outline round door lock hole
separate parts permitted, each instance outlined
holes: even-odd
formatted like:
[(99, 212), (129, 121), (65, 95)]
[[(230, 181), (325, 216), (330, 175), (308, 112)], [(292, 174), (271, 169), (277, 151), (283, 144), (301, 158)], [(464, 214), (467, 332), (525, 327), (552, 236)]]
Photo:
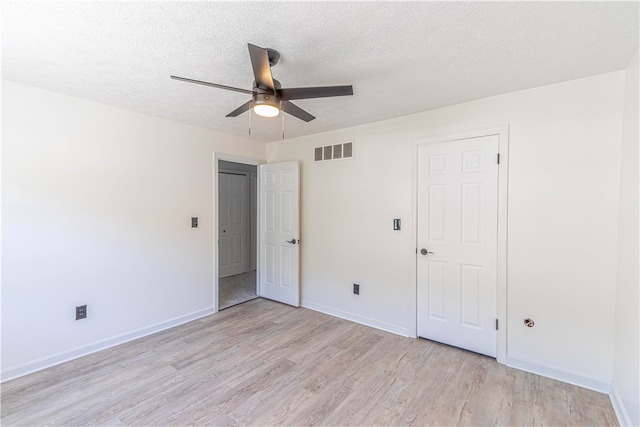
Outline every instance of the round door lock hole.
[(533, 327), (535, 323), (533, 323), (535, 322), (531, 319), (528, 318), (524, 320), (524, 324), (528, 327)]

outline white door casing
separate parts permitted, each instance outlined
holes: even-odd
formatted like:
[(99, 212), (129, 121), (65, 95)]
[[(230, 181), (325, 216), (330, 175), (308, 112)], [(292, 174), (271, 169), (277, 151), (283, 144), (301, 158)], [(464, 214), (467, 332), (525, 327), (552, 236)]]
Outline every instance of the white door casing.
[(259, 193), (258, 288), (258, 292), (260, 296), (298, 307), (300, 302), (299, 279), (299, 238), (299, 165), (297, 161), (259, 165), (258, 169), (259, 177)]
[(257, 213), (258, 191), (258, 185), (257, 172), (251, 174), (250, 179), (250, 185), (251, 189), (250, 193), (251, 201), (250, 230), (250, 270), (257, 270)]
[(249, 179), (248, 175), (235, 172), (219, 172), (218, 176), (219, 214), (219, 278), (244, 273), (250, 270), (249, 223), (250, 217), (249, 212), (250, 198)]
[[(498, 192), (499, 166), (497, 162), (500, 135), (489, 135), (452, 141), (418, 146), (418, 251), (417, 255), (418, 301), (418, 336), (430, 339), (491, 356), (497, 357), (497, 341), (496, 320), (498, 316)], [(432, 253), (422, 254), (422, 248)]]

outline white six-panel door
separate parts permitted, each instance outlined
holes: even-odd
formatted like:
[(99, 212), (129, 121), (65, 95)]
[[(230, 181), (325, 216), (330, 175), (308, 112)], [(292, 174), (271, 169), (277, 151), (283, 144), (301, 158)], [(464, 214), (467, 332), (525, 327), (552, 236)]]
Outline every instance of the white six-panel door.
[(299, 168), (297, 161), (259, 165), (259, 207), (258, 292), (260, 296), (298, 307), (300, 296), (299, 287)]
[(248, 175), (220, 172), (218, 181), (219, 189), (219, 278), (243, 273), (249, 271), (250, 266), (249, 249), (249, 202), (250, 192)]
[(422, 145), (418, 148), (418, 249), (417, 254), (418, 280), (418, 336), (423, 337), (494, 357), (497, 353), (497, 266), (498, 170), (497, 157), (499, 136), (493, 135), (448, 142)]

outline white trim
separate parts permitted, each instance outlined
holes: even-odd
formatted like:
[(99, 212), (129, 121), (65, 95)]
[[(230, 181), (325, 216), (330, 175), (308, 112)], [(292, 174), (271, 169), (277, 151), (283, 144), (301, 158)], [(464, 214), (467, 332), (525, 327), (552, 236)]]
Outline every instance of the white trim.
[(499, 136), (499, 149), (500, 161), (498, 182), (499, 180), (498, 197), (498, 238), (497, 259), (498, 261), (497, 270), (498, 293), (497, 298), (497, 317), (499, 322), (497, 352), (497, 361), (504, 364), (506, 363), (507, 355), (507, 330), (508, 326), (507, 311), (508, 270), (508, 201), (509, 167), (509, 126), (505, 125), (500, 128), (496, 129)]
[(614, 381), (611, 386), (611, 392), (609, 393), (610, 399), (618, 420), (620, 426), (633, 426), (631, 419), (622, 399), (619, 394)]
[(86, 345), (75, 348), (38, 359), (16, 366), (7, 368), (0, 373), (0, 382), (4, 382), (82, 357), (100, 351), (175, 327), (212, 314), (215, 312), (212, 308), (202, 310), (161, 322), (129, 332), (105, 339)]
[(302, 301), (301, 306), (308, 309), (316, 311), (336, 317), (385, 331), (406, 337), (415, 338), (411, 334), (409, 329), (405, 327), (376, 320), (364, 317), (354, 313), (344, 311), (330, 307), (310, 302)]
[(230, 154), (219, 152), (213, 152), (217, 160), (219, 160), (231, 162), (257, 166), (261, 164), (266, 163), (266, 161), (255, 158), (241, 156)]
[(611, 395), (611, 381), (586, 375), (585, 374), (569, 370), (555, 366), (520, 358), (512, 357), (507, 357), (507, 366), (511, 367), (566, 383), (582, 387)]
[(412, 174), (413, 178), (412, 183), (413, 187), (412, 190), (413, 194), (412, 201), (412, 206), (413, 218), (411, 226), (412, 226), (412, 244), (415, 249), (415, 255), (413, 257), (412, 281), (415, 285), (414, 293), (413, 295), (414, 303), (410, 308), (411, 312), (410, 315), (413, 320), (410, 327), (411, 331), (411, 337), (418, 338), (417, 326), (418, 320), (418, 265), (417, 261), (418, 241), (418, 193), (419, 189), (418, 180), (418, 167), (419, 157), (418, 152), (420, 143), (421, 145), (425, 141), (418, 141), (415, 148), (415, 160), (413, 163), (413, 169)]
[[(414, 170), (413, 209), (414, 213), (413, 230), (413, 239), (414, 247), (417, 248), (418, 196), (418, 159), (417, 150), (420, 145), (449, 142), (492, 135), (497, 135), (499, 139), (498, 151), (500, 155), (500, 163), (498, 175), (498, 226), (497, 269), (497, 318), (499, 322), (499, 328), (497, 336), (497, 354), (496, 358), (499, 363), (505, 364), (507, 360), (507, 260), (508, 200), (508, 185), (509, 145), (509, 124), (499, 126), (429, 138), (420, 139), (416, 145), (416, 160), (414, 164)], [(413, 337), (417, 337), (417, 300), (418, 281), (417, 274), (417, 262), (414, 256), (414, 267), (413, 271), (415, 287), (414, 302), (412, 309), (414, 321), (411, 330)]]
[(257, 220), (256, 229), (256, 294), (262, 298), (262, 289), (261, 285), (262, 281), (262, 269), (260, 268), (261, 262), (261, 254), (260, 249), (262, 245), (261, 243), (262, 239), (261, 226), (261, 202), (263, 182), (262, 183), (261, 176), (262, 174), (260, 165), (257, 166), (257, 197), (256, 222)]
[(213, 255), (213, 275), (212, 279), (213, 285), (213, 298), (212, 305), (216, 314), (219, 310), (218, 304), (219, 296), (219, 254), (218, 248), (219, 244), (218, 229), (218, 167), (220, 155), (214, 151), (213, 156), (213, 162), (212, 189), (213, 193), (212, 198), (212, 211)]

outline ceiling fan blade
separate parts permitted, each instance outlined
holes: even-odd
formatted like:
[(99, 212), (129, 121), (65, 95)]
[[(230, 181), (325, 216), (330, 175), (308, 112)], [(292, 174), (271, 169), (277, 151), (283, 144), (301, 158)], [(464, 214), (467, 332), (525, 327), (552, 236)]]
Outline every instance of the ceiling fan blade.
[(199, 84), (212, 87), (228, 90), (249, 94), (253, 94), (253, 91), (249, 90), (222, 85), (207, 82), (170, 75), (171, 79), (192, 83)]
[(226, 115), (226, 117), (235, 117), (247, 111), (251, 108), (252, 102), (251, 100), (250, 100), (233, 111)]
[(277, 92), (281, 99), (283, 100), (304, 99), (353, 95), (353, 89), (351, 85), (344, 86), (311, 87), (297, 88), (286, 88), (278, 89)]
[(289, 114), (306, 122), (309, 122), (315, 119), (315, 117), (309, 113), (302, 109), (296, 105), (288, 101), (282, 101), (282, 110)]
[(270, 90), (270, 91), (275, 92), (275, 87), (271, 72), (267, 50), (251, 44), (248, 44), (249, 51), (255, 79), (257, 87)]

